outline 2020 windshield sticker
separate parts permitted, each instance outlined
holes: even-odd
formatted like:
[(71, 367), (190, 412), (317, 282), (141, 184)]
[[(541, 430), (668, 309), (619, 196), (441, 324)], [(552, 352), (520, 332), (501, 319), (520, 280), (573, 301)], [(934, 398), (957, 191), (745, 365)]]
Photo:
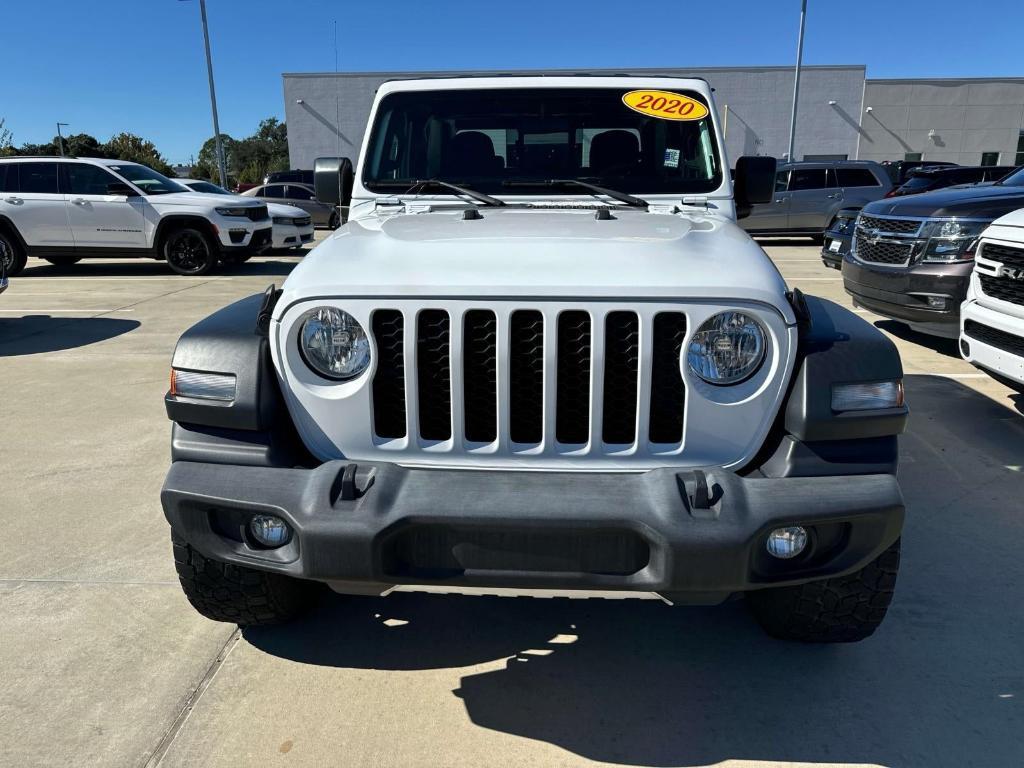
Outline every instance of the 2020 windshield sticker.
[(685, 95), (672, 92), (656, 90), (634, 90), (623, 95), (622, 100), (625, 105), (636, 112), (660, 119), (682, 121), (693, 121), (702, 119), (708, 115), (709, 110), (703, 103)]

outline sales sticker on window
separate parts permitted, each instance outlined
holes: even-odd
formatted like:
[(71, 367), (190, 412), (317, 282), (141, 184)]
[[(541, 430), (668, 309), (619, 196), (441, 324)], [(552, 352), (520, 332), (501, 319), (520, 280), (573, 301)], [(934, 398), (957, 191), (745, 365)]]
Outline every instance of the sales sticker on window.
[(680, 161), (681, 151), (677, 149), (666, 148), (664, 155), (664, 166), (670, 168), (678, 168)]
[(671, 92), (656, 90), (637, 90), (626, 93), (622, 98), (624, 104), (634, 111), (660, 119), (682, 121), (691, 121), (703, 119), (709, 114), (709, 110), (703, 103), (685, 95)]

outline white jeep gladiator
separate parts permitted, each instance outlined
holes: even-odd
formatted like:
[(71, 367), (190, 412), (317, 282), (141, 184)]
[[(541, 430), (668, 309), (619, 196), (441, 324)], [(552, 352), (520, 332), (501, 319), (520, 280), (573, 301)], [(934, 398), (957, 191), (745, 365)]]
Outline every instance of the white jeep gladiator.
[[(318, 189), (351, 190), (349, 222), (298, 264), (284, 284), (215, 312), (185, 333), (176, 347), (166, 408), (173, 425), (172, 464), (161, 495), (181, 583), (191, 603), (206, 617), (246, 625), (287, 621), (307, 607), (318, 586), (361, 595), (413, 589), (655, 593), (671, 604), (712, 604), (743, 595), (766, 630), (779, 637), (822, 643), (861, 640), (880, 625), (893, 594), (905, 506), (896, 480), (897, 437), (906, 423), (901, 363), (895, 348), (879, 331), (843, 307), (790, 290), (764, 252), (735, 222), (755, 204), (772, 199), (776, 161), (762, 157), (740, 158), (732, 181), (709, 84), (701, 79), (580, 76), (435, 79), (385, 83), (378, 91), (353, 181), (318, 179)], [(323, 168), (351, 168), (343, 159)]]

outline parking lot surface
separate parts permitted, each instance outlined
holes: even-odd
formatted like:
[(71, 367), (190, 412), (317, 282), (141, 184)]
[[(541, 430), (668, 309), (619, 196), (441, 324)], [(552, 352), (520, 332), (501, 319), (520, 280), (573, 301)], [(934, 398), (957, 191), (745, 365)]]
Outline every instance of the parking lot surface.
[[(151, 261), (89, 261), (61, 270), (35, 259), (0, 300), (0, 754), (0, 766), (209, 766), (629, 766), (766, 765), (1007, 766), (1024, 764), (1024, 505), (1024, 399), (960, 360), (953, 341), (931, 339), (864, 312), (896, 341), (903, 357), (911, 419), (902, 446), (900, 477), (908, 510), (897, 596), (886, 623), (872, 639), (852, 646), (812, 647), (771, 640), (748, 617), (742, 602), (707, 609), (675, 609), (656, 601), (551, 599), (404, 594), (384, 598), (326, 597), (309, 618), (283, 629), (246, 630), (207, 621), (190, 609), (177, 584), (158, 495), (169, 460), (169, 424), (162, 408), (171, 352), (180, 333), (213, 310), (283, 279), (299, 258), (270, 256), (210, 277), (184, 278)], [(825, 268), (807, 241), (764, 241), (789, 284), (848, 305), (839, 273)]]

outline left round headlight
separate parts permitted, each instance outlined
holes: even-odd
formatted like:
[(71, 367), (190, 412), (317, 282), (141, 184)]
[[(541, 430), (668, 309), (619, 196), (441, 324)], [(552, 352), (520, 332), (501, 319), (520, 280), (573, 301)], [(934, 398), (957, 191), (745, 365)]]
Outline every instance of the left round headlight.
[(703, 323), (690, 340), (687, 353), (687, 363), (691, 372), (703, 380), (714, 385), (727, 385), (740, 383), (754, 374), (761, 366), (766, 356), (767, 338), (763, 327), (751, 316), (736, 310), (716, 314)]
[(369, 366), (371, 354), (369, 341), (364, 330), (357, 320), (345, 311), (332, 307), (320, 307), (308, 312), (299, 329), (299, 348), (305, 363), (316, 373), (328, 379), (343, 381), (359, 376)]

